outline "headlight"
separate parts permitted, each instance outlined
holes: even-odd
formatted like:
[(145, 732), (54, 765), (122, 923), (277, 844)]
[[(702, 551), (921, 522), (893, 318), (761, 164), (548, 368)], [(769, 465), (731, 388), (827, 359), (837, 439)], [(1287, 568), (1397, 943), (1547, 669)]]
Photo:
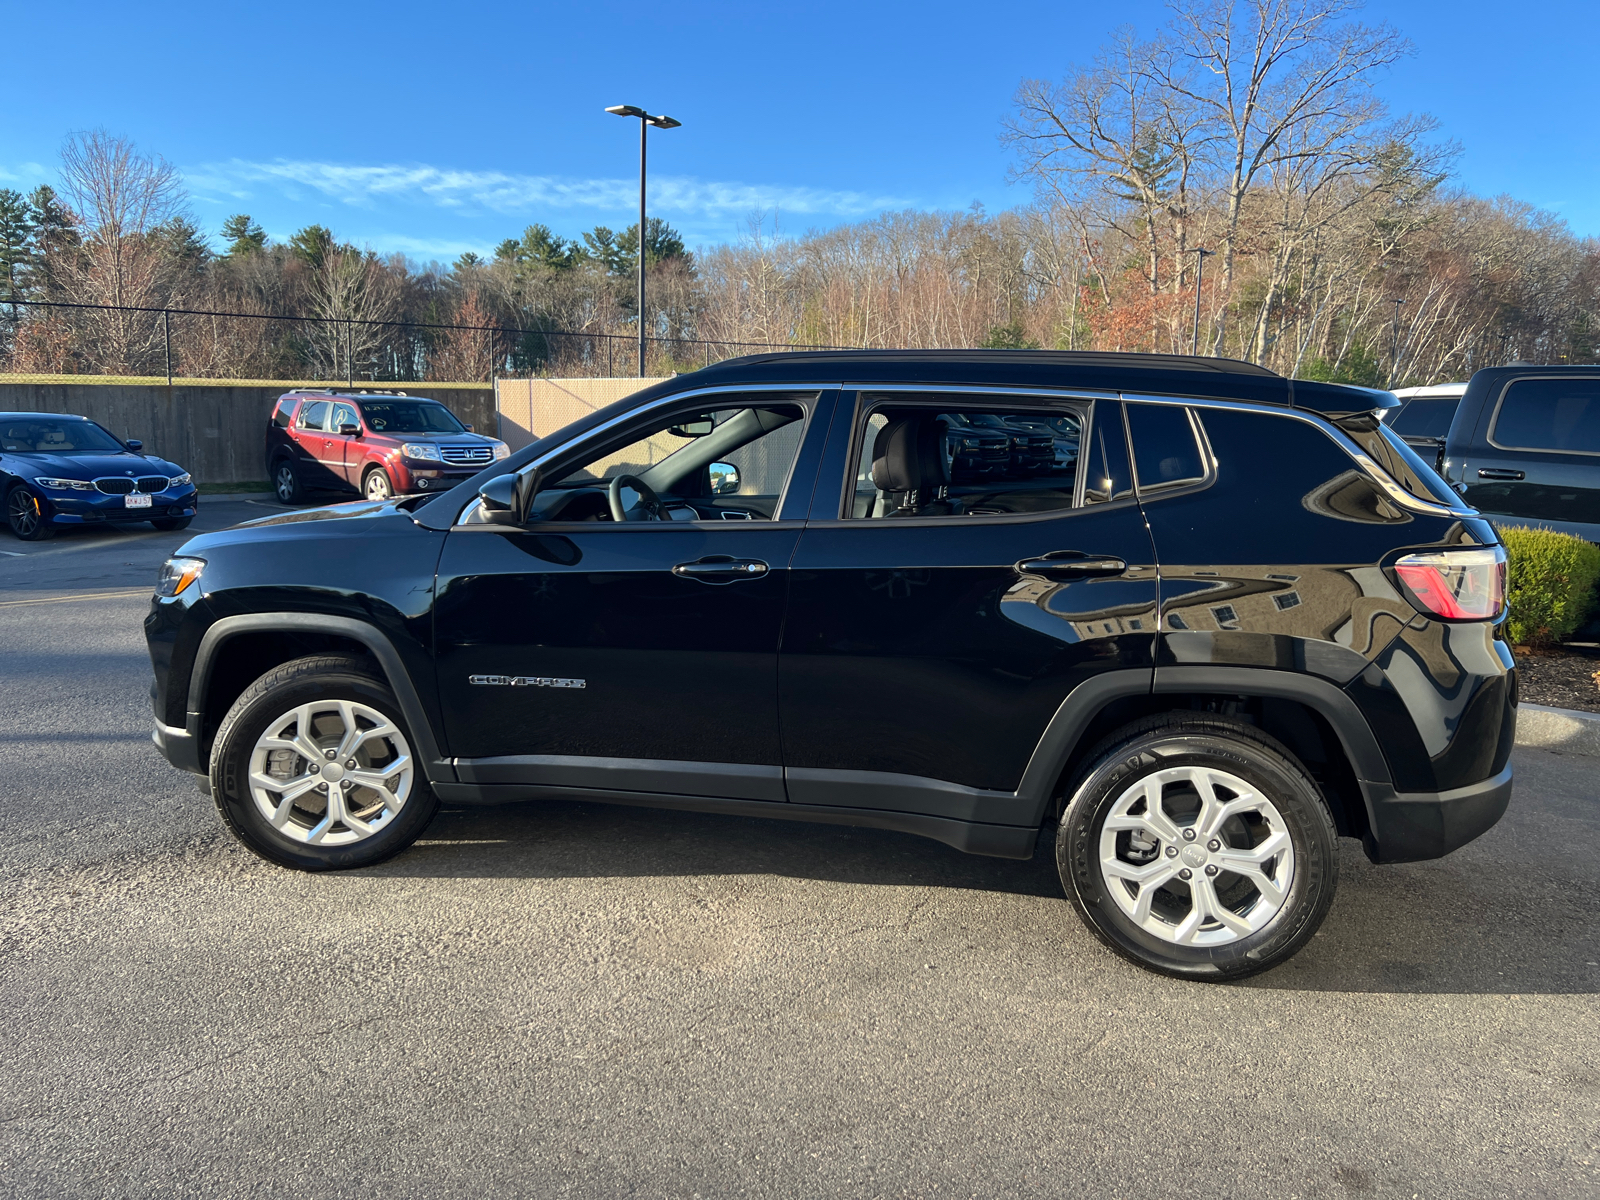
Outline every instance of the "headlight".
[(168, 597), (179, 595), (200, 577), (205, 566), (205, 561), (197, 558), (183, 557), (174, 557), (167, 560), (162, 566), (158, 581), (157, 596)]
[(96, 485), (90, 481), (40, 477), (35, 481), (43, 487), (58, 490), (91, 491), (96, 490)]
[(401, 445), (401, 452), (404, 457), (412, 459), (422, 460), (441, 461), (441, 457), (437, 446), (433, 444), (421, 443), (409, 443)]
[(963, 438), (961, 443), (964, 449), (980, 449), (982, 444), (980, 439), (974, 438)]
[(178, 488), (188, 485), (191, 481), (191, 476), (188, 472), (175, 477), (171, 477), (168, 481), (169, 488)]
[(496, 461), (508, 458), (510, 454), (510, 450), (508, 445), (502, 442), (495, 442), (494, 447), (493, 456)]

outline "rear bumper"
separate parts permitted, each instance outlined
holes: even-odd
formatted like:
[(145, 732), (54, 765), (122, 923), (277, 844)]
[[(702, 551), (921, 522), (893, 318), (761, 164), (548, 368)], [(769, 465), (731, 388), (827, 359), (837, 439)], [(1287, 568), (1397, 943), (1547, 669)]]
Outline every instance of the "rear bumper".
[(1396, 792), (1390, 785), (1362, 782), (1371, 831), (1362, 839), (1368, 856), (1374, 863), (1398, 863), (1439, 858), (1472, 841), (1497, 823), (1508, 807), (1512, 790), (1512, 769), (1508, 764), (1501, 772), (1481, 782), (1443, 792)]

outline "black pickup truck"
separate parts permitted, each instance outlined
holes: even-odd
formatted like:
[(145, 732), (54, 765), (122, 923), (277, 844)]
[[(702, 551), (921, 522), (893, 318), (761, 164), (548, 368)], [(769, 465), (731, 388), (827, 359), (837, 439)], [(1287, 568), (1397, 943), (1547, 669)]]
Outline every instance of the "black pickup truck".
[(1600, 542), (1600, 366), (1575, 367), (1523, 365), (1483, 369), (1474, 374), (1457, 408), (1445, 441), (1443, 475), (1469, 503), (1498, 525), (1541, 525)]

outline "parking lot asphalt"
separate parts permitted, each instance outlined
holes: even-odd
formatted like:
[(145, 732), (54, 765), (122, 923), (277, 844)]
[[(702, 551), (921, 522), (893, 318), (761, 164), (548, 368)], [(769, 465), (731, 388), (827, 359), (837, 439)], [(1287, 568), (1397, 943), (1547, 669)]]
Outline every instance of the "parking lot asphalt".
[[(1600, 760), (1519, 748), (1517, 791), (1508, 818), (1479, 841), (1439, 862), (1376, 868), (1345, 842), (1339, 896), (1321, 934), (1286, 968), (1237, 986), (1217, 987), (1155, 978), (1103, 951), (1068, 908), (1045, 853), (1023, 863), (964, 856), (937, 843), (886, 832), (567, 803), (442, 812), (419, 846), (374, 870), (312, 877), (267, 866), (231, 841), (191, 779), (168, 767), (149, 744), (148, 664), (139, 627), (158, 562), (188, 535), (94, 531), (31, 546), (0, 537), (0, 1190), (6, 1196), (1173, 1196), (1593, 1196), (1600, 1192)], [(197, 531), (271, 511), (270, 502), (209, 502)]]

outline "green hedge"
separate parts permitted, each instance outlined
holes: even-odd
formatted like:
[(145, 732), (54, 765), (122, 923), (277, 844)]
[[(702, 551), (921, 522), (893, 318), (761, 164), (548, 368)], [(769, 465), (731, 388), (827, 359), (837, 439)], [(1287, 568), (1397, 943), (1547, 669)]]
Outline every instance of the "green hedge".
[(1509, 609), (1508, 632), (1514, 645), (1548, 646), (1571, 634), (1583, 622), (1595, 600), (1596, 581), (1600, 578), (1600, 547), (1578, 537), (1543, 528), (1508, 527), (1497, 530), (1509, 556), (1508, 599)]

